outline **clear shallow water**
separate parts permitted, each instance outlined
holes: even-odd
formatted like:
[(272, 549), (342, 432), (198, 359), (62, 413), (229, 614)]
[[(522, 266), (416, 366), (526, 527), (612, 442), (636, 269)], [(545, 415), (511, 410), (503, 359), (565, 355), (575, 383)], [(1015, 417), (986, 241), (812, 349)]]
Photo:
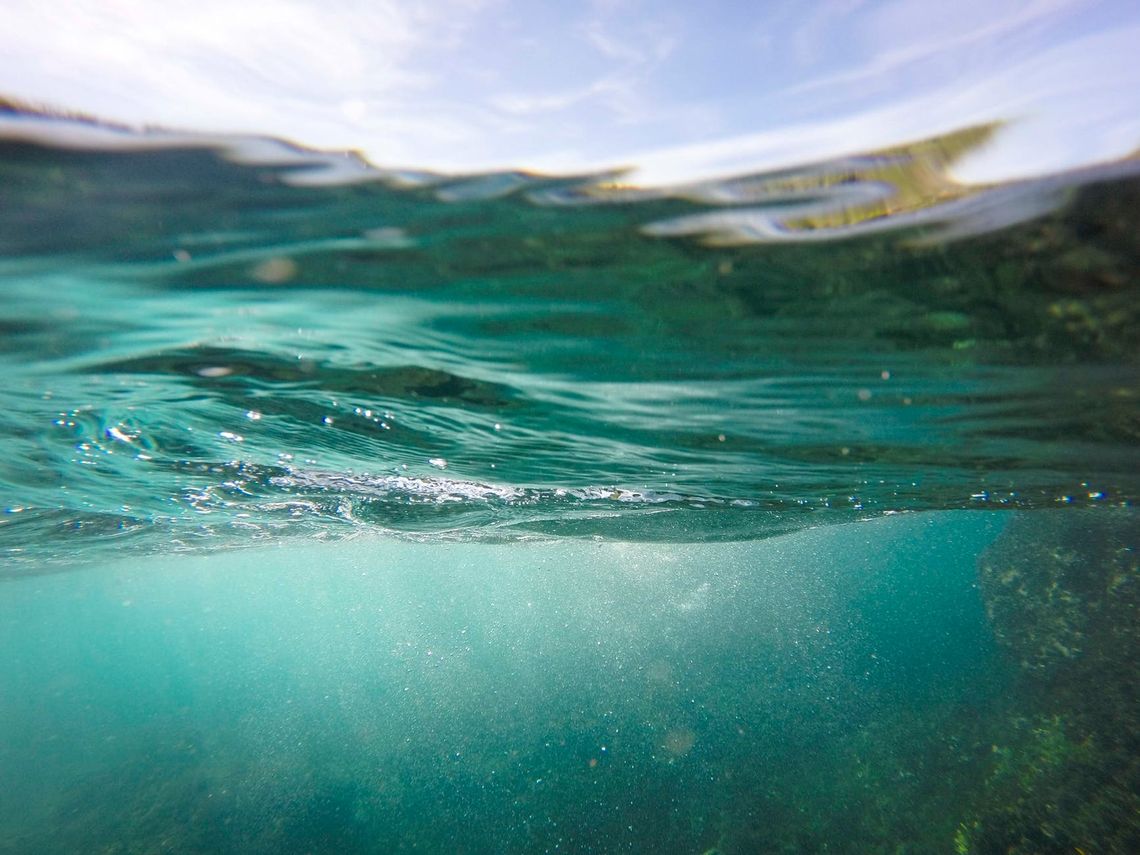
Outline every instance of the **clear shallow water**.
[(83, 152), (10, 141), (3, 146), (4, 428), (9, 450), (1, 471), (7, 509), (0, 545), (13, 560), (52, 560), (126, 538), (137, 548), (246, 542), (289, 534), (332, 536), (367, 529), (505, 539), (553, 533), (658, 540), (745, 538), (892, 511), (1129, 503), (1137, 497), (1135, 184), (1131, 162), (981, 191), (952, 184), (942, 170), (993, 132), (977, 129), (887, 153), (661, 193), (587, 179), (554, 181), (513, 174), (468, 179), (382, 174), (348, 186), (294, 186), (335, 175), (300, 168), (233, 164), (211, 150)]
[[(972, 717), (1000, 704), (1000, 664), (975, 582), (974, 557), (1000, 525), (992, 514), (961, 520), (938, 517), (872, 523), (789, 536), (763, 544), (697, 545), (554, 543), (527, 545), (413, 545), (372, 538), (338, 546), (259, 549), (228, 560), (189, 558), (121, 562), (85, 573), (21, 579), (6, 586), (2, 615), (5, 669), (3, 785), (9, 850), (98, 851), (135, 840), (139, 851), (692, 851), (764, 851), (770, 846), (874, 848), (883, 833), (897, 835), (949, 840), (968, 803), (955, 789), (987, 737)], [(914, 562), (934, 562), (939, 572), (914, 574)]]
[(1127, 852), (1137, 848), (1136, 689), (1137, 241), (1134, 161), (988, 189), (955, 186), (944, 169), (994, 131), (984, 128), (839, 162), (664, 191), (626, 187), (609, 175), (557, 180), (519, 174), (466, 177), (372, 173), (353, 162), (262, 143), (256, 163), (237, 139), (226, 152), (136, 137), (124, 151), (62, 149), (12, 138), (0, 144), (1, 424), (0, 521), (4, 663), (0, 668), (0, 851), (318, 851)]

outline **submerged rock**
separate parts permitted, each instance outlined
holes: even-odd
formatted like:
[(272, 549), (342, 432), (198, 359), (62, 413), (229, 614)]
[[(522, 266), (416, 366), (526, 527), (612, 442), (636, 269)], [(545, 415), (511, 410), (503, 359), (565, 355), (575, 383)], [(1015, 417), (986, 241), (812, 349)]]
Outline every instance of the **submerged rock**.
[(1082, 670), (1113, 662), (1127, 668), (1137, 640), (1137, 617), (1140, 604), (1140, 567), (1136, 547), (1137, 521), (1134, 514), (1123, 510), (1045, 512), (1021, 515), (1014, 520), (979, 560), (979, 582), (987, 613), (998, 641), (1023, 670), (1044, 677), (1059, 669), (1074, 668)]
[(1020, 675), (1009, 720), (995, 735), (988, 772), (975, 798), (975, 806), (959, 826), (952, 844), (957, 853), (1140, 852), (1140, 700), (1136, 663), (1140, 608), (1140, 568), (1136, 547), (1139, 528), (1135, 513), (1124, 508), (1099, 511), (1056, 511), (1017, 516), (979, 560), (979, 585), (995, 637), (1017, 666)]

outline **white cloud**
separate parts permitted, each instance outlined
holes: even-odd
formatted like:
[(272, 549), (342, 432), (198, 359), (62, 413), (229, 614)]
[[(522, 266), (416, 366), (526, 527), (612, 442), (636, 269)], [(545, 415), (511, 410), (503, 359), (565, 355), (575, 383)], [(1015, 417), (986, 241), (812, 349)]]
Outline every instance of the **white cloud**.
[(933, 6), (926, 0), (898, 0), (871, 16), (864, 39), (872, 54), (865, 62), (839, 72), (808, 80), (791, 88), (789, 92), (803, 94), (814, 90), (859, 84), (890, 75), (903, 80), (901, 72), (906, 66), (948, 54), (964, 55), (966, 49), (981, 43), (994, 43), (998, 38), (1084, 4), (1088, 0), (1037, 0), (1005, 9), (988, 2), (976, 5), (957, 3)]
[[(321, 4), (299, 0), (195, 0), (88, 2), (46, 4), (28, 0), (8, 0), (0, 36), (0, 91), (34, 103), (85, 111), (112, 121), (211, 131), (281, 134), (318, 145), (353, 146), (363, 141), (355, 135), (363, 127), (380, 136), (389, 121), (393, 131), (414, 108), (413, 101), (433, 86), (437, 71), (416, 61), (418, 52), (445, 44), (480, 6), (464, 0), (420, 4), (390, 0)], [(381, 154), (412, 154), (415, 140), (390, 145)], [(456, 117), (441, 115), (441, 127), (456, 126)]]
[[(575, 109), (582, 113), (594, 110), (617, 122), (637, 121), (649, 109), (657, 108), (644, 89), (656, 70), (669, 59), (677, 40), (661, 22), (649, 23), (640, 21), (635, 25), (612, 19), (612, 15), (623, 7), (607, 4), (600, 15), (588, 19), (576, 28), (582, 51), (594, 54), (603, 65), (587, 82), (552, 90), (518, 89), (499, 92), (488, 99), (489, 106), (515, 116), (555, 113)], [(566, 73), (572, 76), (575, 72), (571, 67)]]
[[(1140, 144), (1139, 12), (1116, 9), (1117, 28), (1082, 17), (1088, 0), (1033, 0), (1021, 4), (975, 0), (933, 7), (925, 0), (834, 0), (809, 17), (795, 5), (768, 10), (762, 37), (771, 48), (760, 65), (754, 61), (760, 13), (738, 32), (714, 25), (717, 6), (601, 0), (580, 9), (510, 0), (161, 0), (6, 0), (0, 32), (0, 94), (122, 122), (212, 132), (272, 134), (317, 147), (360, 149), (379, 165), (463, 171), (503, 166), (581, 172), (634, 163), (645, 182), (664, 183), (756, 171), (880, 147), (993, 119), (1015, 120), (995, 146), (963, 168), (963, 175), (986, 180), (1120, 155)], [(816, 74), (804, 83), (796, 76), (797, 56)], [(1049, 44), (1036, 37), (1052, 25)]]
[(1140, 44), (1140, 25), (1085, 37), (1041, 53), (982, 79), (956, 83), (853, 113), (782, 126), (763, 132), (722, 138), (713, 141), (631, 152), (621, 162), (637, 165), (632, 179), (650, 185), (672, 184), (704, 178), (732, 176), (864, 152), (951, 131), (977, 123), (1011, 120), (994, 144), (967, 161), (957, 173), (962, 180), (983, 182), (1035, 175), (1122, 156), (1140, 147), (1140, 89), (1137, 85), (1137, 68), (1128, 64), (1135, 45)]

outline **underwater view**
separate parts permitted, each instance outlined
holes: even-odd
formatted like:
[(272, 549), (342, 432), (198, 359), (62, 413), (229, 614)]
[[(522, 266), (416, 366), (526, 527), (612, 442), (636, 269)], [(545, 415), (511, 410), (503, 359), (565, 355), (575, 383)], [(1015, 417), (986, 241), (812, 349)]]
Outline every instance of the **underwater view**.
[[(1135, 161), (917, 205), (881, 230), (884, 176), (918, 200), (945, 163), (992, 132), (984, 128), (794, 173), (749, 176), (679, 194), (640, 194), (602, 179), (549, 180), (518, 173), (455, 179), (406, 175), (327, 185), (306, 183), (306, 165), (241, 164), (217, 148), (65, 149), (11, 136), (0, 145), (4, 362), (0, 622), (0, 850), (7, 852), (1129, 852), (1140, 846), (1140, 765), (1136, 674), (1140, 468), (1137, 392), (1140, 172)], [(732, 192), (748, 201), (726, 206), (701, 198)]]
[[(0, 853), (565, 853), (1088, 855), (1140, 852), (1140, 142), (1114, 111), (1098, 113), (1117, 135), (1088, 135), (1089, 156), (1000, 178), (965, 180), (968, 165), (1018, 138), (1019, 116), (982, 115), (918, 134), (896, 119), (889, 144), (853, 137), (848, 148), (675, 180), (647, 181), (627, 169), (395, 168), (363, 154), (291, 143), (266, 119), (264, 135), (141, 127), (9, 97), (0, 103)], [(697, 149), (644, 158), (663, 176)], [(599, 49), (636, 66), (628, 51), (589, 31)]]

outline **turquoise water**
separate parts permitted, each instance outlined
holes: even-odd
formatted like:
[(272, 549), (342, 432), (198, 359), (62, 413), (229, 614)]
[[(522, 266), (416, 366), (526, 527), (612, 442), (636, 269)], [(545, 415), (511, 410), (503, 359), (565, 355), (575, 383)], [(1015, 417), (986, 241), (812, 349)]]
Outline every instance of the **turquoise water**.
[(0, 143), (0, 425), (6, 445), (0, 464), (0, 852), (33, 852), (1129, 852), (1140, 848), (1136, 678), (1138, 434), (1137, 186), (1133, 161), (1000, 187), (939, 191), (922, 148), (663, 192), (637, 191), (605, 177), (376, 175), (333, 183), (296, 152), (251, 163), (229, 150), (163, 145), (107, 152), (8, 140)]
[[(6, 657), (4, 792), (10, 850), (101, 851), (123, 840), (125, 851), (705, 851), (764, 851), (770, 846), (873, 848), (918, 833), (949, 841), (966, 803), (957, 791), (987, 734), (971, 717), (999, 705), (1002, 674), (974, 580), (974, 558), (1000, 521), (978, 513), (963, 521), (936, 516), (820, 530), (759, 544), (697, 545), (554, 543), (526, 546), (407, 544), (371, 537), (337, 547), (265, 548), (230, 558), (135, 559), (81, 573), (23, 579), (6, 586), (1, 623)], [(915, 575), (914, 565), (936, 561), (939, 572)]]

